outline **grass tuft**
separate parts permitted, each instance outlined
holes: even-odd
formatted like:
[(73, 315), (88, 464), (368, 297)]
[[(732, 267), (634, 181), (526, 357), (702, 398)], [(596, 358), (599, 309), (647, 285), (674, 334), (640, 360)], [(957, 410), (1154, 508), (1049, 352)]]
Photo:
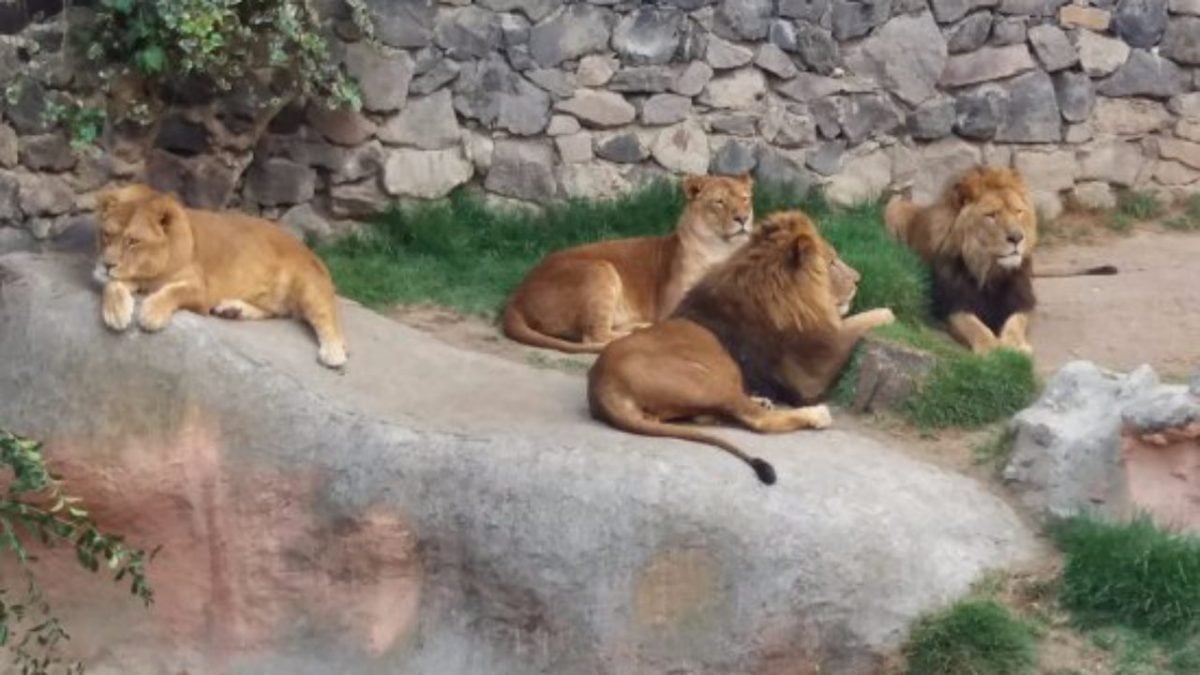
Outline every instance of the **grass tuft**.
[(1200, 230), (1200, 193), (1191, 195), (1182, 213), (1172, 218), (1163, 221), (1163, 225), (1169, 229), (1180, 231), (1193, 231)]
[(1168, 533), (1158, 528), (1147, 517), (1120, 524), (1107, 523), (1084, 517), (1075, 517), (1059, 523), (1050, 531), (1067, 558), (1061, 588), (1061, 601), (1084, 626), (1117, 625), (1140, 631), (1151, 637), (1170, 639), (1200, 631), (1200, 537)]
[(929, 378), (915, 395), (906, 402), (904, 415), (919, 428), (961, 427), (974, 428), (1011, 416), (1031, 403), (1037, 390), (1037, 381), (1031, 360), (1024, 354), (1002, 348), (984, 356), (974, 355), (964, 351), (942, 358), (935, 366)]
[(1033, 672), (1036, 642), (1033, 630), (998, 603), (988, 599), (970, 599), (961, 601), (940, 613), (924, 618), (915, 626), (905, 647), (909, 675), (1016, 675)]
[(1150, 193), (1130, 190), (1132, 191), (1125, 191), (1118, 195), (1118, 204), (1116, 210), (1110, 214), (1107, 223), (1110, 229), (1122, 233), (1128, 232), (1135, 223), (1152, 219), (1157, 217), (1163, 213), (1164, 209), (1162, 204), (1157, 197)]

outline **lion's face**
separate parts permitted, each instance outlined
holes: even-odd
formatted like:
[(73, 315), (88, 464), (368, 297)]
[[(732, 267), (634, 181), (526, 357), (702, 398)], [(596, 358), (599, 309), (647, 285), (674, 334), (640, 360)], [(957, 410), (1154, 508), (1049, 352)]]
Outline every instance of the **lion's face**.
[(1036, 216), (1029, 191), (1023, 180), (1014, 170), (997, 168), (982, 168), (968, 173), (955, 188), (963, 204), (954, 225), (960, 236), (958, 243), (965, 261), (980, 281), (985, 280), (993, 268), (1010, 272), (1019, 269), (1036, 244), (1037, 232)]
[(688, 231), (684, 234), (696, 237), (701, 241), (719, 247), (736, 248), (748, 241), (753, 230), (753, 208), (752, 204), (753, 180), (747, 175), (733, 177), (688, 175), (683, 181), (683, 190), (687, 203), (683, 222)]
[(181, 249), (187, 248), (190, 235), (184, 231), (179, 221), (184, 218), (181, 207), (170, 196), (158, 194), (141, 185), (111, 191), (99, 197), (97, 211), (98, 260), (93, 274), (102, 284), (111, 281), (141, 282), (161, 277), (173, 267)]
[(829, 274), (831, 290), (840, 315), (844, 316), (849, 313), (862, 275), (842, 260), (835, 250), (829, 247), (833, 257), (829, 264)]

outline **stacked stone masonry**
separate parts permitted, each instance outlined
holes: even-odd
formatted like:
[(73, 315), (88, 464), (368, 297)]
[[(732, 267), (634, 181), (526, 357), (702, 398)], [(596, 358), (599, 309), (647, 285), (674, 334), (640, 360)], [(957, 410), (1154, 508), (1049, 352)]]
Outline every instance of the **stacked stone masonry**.
[(38, 239), (54, 235), (90, 206), (91, 194), (108, 180), (143, 179), (177, 192), (196, 207), (230, 206), (282, 219), (298, 231), (325, 237), (397, 201), (443, 197), (463, 185), (497, 199), (544, 204), (558, 199), (617, 195), (654, 177), (684, 172), (753, 173), (762, 181), (824, 187), (832, 202), (847, 204), (910, 187), (917, 200), (932, 200), (950, 176), (974, 162), (1015, 166), (1029, 176), (1042, 216), (1053, 217), (1069, 203), (1101, 208), (1114, 204), (1114, 189), (1135, 188), (1174, 197), (1200, 189), (1200, 2), (1192, 0), (893, 0), (664, 0), (648, 3), (614, 0), (365, 0), (376, 24), (374, 39), (363, 38), (339, 0), (323, 1), (336, 53), (363, 87), (363, 111), (330, 111), (298, 101), (267, 115), (255, 109), (253, 88), (222, 95), (188, 87), (153, 129), (118, 129), (105, 139), (106, 152), (77, 150), (39, 114), (47, 101), (88, 85), (86, 72), (58, 50), (66, 22), (87, 21), (87, 11), (53, 2), (0, 3), (0, 78), (7, 84), (0, 127), (0, 222)]

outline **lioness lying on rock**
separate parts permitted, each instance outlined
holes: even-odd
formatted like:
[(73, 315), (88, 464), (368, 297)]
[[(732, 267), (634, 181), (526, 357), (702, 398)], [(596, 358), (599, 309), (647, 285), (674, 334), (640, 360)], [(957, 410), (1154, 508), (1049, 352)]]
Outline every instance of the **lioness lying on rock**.
[[(857, 290), (858, 273), (842, 262), (803, 212), (791, 211), (773, 214), (760, 223), (750, 242), (690, 291), (670, 318), (608, 344), (588, 373), (588, 399), (592, 416), (628, 432), (690, 440), (721, 447), (750, 464), (763, 484), (773, 484), (776, 474), (769, 462), (750, 456), (732, 443), (676, 421), (714, 416), (732, 420), (758, 432), (773, 433), (828, 426), (832, 420), (825, 405), (813, 405), (836, 379), (858, 341), (869, 330), (895, 321), (890, 309), (876, 309), (843, 319)], [(750, 397), (751, 393), (805, 407), (776, 411)]]
[(152, 332), (164, 329), (174, 312), (181, 309), (233, 319), (258, 319), (279, 316), (300, 316), (314, 328), (319, 344), (318, 361), (334, 369), (346, 363), (346, 349), (332, 281), (323, 262), (301, 242), (271, 222), (242, 214), (188, 209), (172, 197), (141, 184), (108, 190), (97, 197), (99, 258), (93, 275), (104, 285), (102, 315), (105, 324), (117, 332), (127, 329), (134, 317), (134, 293), (147, 293), (137, 317), (140, 328)]
[(511, 339), (531, 345), (575, 353), (598, 352), (612, 340), (667, 316), (685, 294), (706, 272), (746, 242), (753, 228), (752, 180), (748, 175), (735, 178), (691, 175), (684, 178), (682, 184), (686, 205), (674, 233), (665, 236), (632, 238), (592, 243), (552, 253), (531, 271), (512, 294), (503, 317), (503, 332)]

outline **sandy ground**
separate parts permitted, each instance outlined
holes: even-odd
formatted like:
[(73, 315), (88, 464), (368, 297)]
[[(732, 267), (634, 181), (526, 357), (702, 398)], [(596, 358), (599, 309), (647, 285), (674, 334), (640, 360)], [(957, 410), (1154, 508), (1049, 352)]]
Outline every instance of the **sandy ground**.
[(1090, 265), (1109, 263), (1117, 265), (1120, 273), (1114, 276), (1039, 279), (1035, 284), (1039, 302), (1031, 335), (1037, 366), (1042, 373), (1050, 373), (1073, 359), (1086, 359), (1116, 370), (1128, 370), (1149, 362), (1161, 376), (1184, 377), (1200, 367), (1200, 234), (1140, 231), (1126, 237), (1108, 238), (1101, 243), (1051, 245), (1039, 252), (1038, 265), (1045, 267), (1076, 263)]

